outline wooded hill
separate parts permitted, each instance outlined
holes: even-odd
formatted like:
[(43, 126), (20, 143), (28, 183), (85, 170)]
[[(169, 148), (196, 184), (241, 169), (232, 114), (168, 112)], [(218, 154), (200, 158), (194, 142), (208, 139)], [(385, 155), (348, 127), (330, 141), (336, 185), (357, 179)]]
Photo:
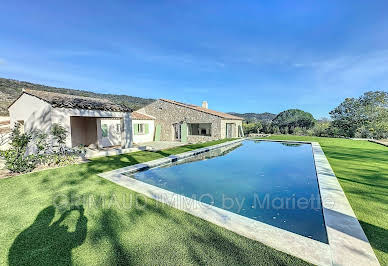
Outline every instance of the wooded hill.
[(271, 122), (276, 116), (276, 114), (266, 112), (264, 113), (238, 113), (230, 112), (229, 114), (244, 118), (246, 122), (253, 123), (258, 121), (262, 122), (264, 121), (267, 122)]
[(154, 101), (154, 99), (150, 99), (146, 98), (136, 97), (125, 95), (103, 94), (80, 90), (69, 89), (65, 88), (60, 88), (27, 82), (4, 78), (0, 78), (0, 116), (8, 116), (8, 107), (21, 93), (23, 89), (39, 90), (67, 94), (97, 98), (107, 99), (112, 101), (116, 103), (123, 104), (128, 107), (132, 109), (136, 110)]

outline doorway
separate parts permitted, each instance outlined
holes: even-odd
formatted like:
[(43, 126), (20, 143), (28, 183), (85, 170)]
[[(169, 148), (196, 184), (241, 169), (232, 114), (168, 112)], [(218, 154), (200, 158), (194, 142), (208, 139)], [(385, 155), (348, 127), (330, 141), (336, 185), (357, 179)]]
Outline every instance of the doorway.
[(233, 123), (226, 123), (226, 138), (233, 138), (233, 133), (235, 124)]
[(179, 123), (175, 123), (174, 125), (173, 123), (174, 139), (176, 141), (180, 141), (181, 139), (181, 124)]

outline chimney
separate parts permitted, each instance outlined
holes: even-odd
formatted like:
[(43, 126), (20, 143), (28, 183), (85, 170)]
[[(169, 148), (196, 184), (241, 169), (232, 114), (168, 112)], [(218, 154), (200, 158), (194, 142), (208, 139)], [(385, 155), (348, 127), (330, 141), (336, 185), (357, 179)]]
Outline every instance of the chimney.
[(202, 108), (208, 109), (208, 102), (207, 101), (203, 101), (202, 104)]

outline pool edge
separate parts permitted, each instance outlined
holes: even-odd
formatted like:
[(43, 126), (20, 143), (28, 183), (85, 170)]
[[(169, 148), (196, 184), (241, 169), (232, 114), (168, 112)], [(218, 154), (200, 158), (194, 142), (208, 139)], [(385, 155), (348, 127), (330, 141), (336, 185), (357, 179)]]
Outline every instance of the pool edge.
[(352, 208), (321, 147), (318, 142), (311, 142), (319, 187), (323, 210), (323, 214), (331, 252), (332, 260), (333, 265), (380, 265), (376, 256)]
[[(119, 185), (143, 194), (151, 198), (215, 224), (251, 239), (255, 240), (278, 250), (318, 265), (344, 265), (348, 264), (375, 265), (380, 265), (342, 189), (319, 143), (315, 142), (256, 139), (255, 140), (279, 142), (300, 143), (311, 144), (322, 204), (324, 221), (329, 242), (328, 245), (318, 241), (257, 221), (186, 197), (134, 179), (130, 179), (122, 173), (128, 172), (132, 173), (190, 157), (219, 148), (242, 142), (247, 139), (239, 139), (175, 155), (102, 173), (98, 175)], [(186, 203), (199, 205), (198, 209), (187, 208)], [(165, 198), (167, 194), (170, 199), (175, 197), (175, 203)]]

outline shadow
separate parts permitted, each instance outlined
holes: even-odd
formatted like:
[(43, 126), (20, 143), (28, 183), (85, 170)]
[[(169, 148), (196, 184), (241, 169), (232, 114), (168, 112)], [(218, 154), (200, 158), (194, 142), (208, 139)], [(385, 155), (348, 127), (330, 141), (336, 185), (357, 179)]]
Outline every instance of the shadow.
[[(343, 177), (337, 177), (339, 180), (347, 182), (355, 183), (363, 185), (368, 186), (375, 188), (376, 187), (381, 188), (385, 190), (386, 189), (388, 189), (388, 185), (379, 185), (375, 183), (377, 182), (373, 183), (372, 182), (370, 183), (365, 182), (354, 180), (356, 179), (351, 179)], [(365, 171), (364, 169), (363, 171)]]
[[(330, 221), (333, 221), (325, 224), (327, 225), (327, 226), (336, 230), (343, 233), (348, 235), (365, 242), (368, 242), (368, 240), (357, 219), (357, 218), (348, 215), (343, 213), (338, 212), (334, 210), (325, 207), (326, 215), (327, 216), (330, 215)], [(326, 221), (328, 219), (326, 216)]]
[(114, 209), (107, 209), (102, 211), (100, 216), (98, 219), (98, 229), (91, 234), (92, 241), (96, 243), (102, 239), (108, 240), (111, 245), (112, 249), (109, 254), (110, 258), (110, 265), (131, 265), (131, 255), (130, 253), (121, 242), (120, 237), (121, 237), (117, 229), (121, 226), (120, 218)]
[(322, 145), (326, 156), (329, 158), (348, 161), (355, 161), (366, 162), (370, 161), (372, 162), (377, 159), (380, 160), (385, 160), (387, 154), (387, 150), (375, 149), (371, 149), (364, 147), (352, 147), (340, 146), (330, 145), (329, 148), (331, 149), (325, 149), (325, 145)]
[[(72, 265), (71, 250), (83, 244), (87, 234), (87, 219), (84, 214), (84, 210), (83, 206), (76, 206), (64, 212), (57, 221), (52, 222), (55, 216), (56, 210), (54, 206), (49, 206), (41, 211), (36, 218), (32, 225), (19, 234), (14, 241), (9, 251), (8, 258), (9, 265)], [(78, 212), (79, 216), (75, 224), (75, 229), (73, 232), (68, 230), (68, 226), (62, 223), (68, 222), (72, 218), (65, 219), (74, 212)]]
[(226, 265), (287, 265), (291, 264), (304, 265), (310, 265), (303, 261), (281, 252), (276, 252), (271, 248), (257, 241), (251, 240), (188, 214), (174, 209), (165, 204), (146, 198), (140, 197), (135, 200), (142, 207), (129, 209), (125, 211), (120, 211), (112, 208), (102, 210), (96, 218), (96, 227), (90, 233), (91, 240), (94, 245), (101, 243), (109, 243), (110, 251), (106, 253), (108, 257), (105, 261), (112, 265), (177, 265), (203, 265), (207, 264)]
[(368, 236), (370, 243), (374, 249), (380, 250), (381, 251), (385, 253), (388, 253), (388, 246), (386, 242), (388, 238), (388, 230), (384, 228), (362, 221), (359, 221), (363, 229)]

